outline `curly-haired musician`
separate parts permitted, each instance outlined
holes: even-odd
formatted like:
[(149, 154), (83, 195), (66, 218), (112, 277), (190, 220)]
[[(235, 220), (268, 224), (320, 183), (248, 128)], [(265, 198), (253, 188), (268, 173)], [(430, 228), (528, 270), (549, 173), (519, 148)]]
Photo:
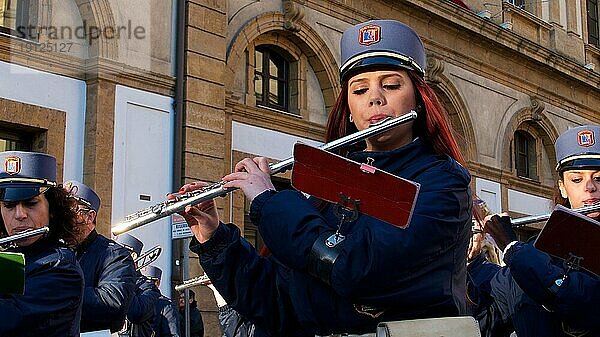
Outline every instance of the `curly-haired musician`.
[(74, 251), (67, 247), (73, 247), (77, 242), (78, 230), (73, 199), (69, 197), (67, 192), (56, 184), (56, 159), (46, 154), (14, 151), (0, 152), (0, 235), (4, 236), (48, 226), (49, 230), (47, 237), (36, 236), (16, 241), (8, 251), (23, 253), (26, 261), (24, 294), (0, 295), (0, 336), (79, 336), (79, 326), (84, 283), (81, 269), (77, 263)]

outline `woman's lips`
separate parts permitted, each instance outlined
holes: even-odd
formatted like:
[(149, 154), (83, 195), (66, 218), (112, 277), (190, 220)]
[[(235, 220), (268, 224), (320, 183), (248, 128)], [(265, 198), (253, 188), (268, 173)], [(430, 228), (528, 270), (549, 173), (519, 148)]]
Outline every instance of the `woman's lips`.
[(379, 115), (375, 115), (370, 118), (369, 119), (370, 124), (374, 124), (379, 122), (385, 119), (390, 118), (390, 116), (382, 114), (377, 114)]
[(32, 230), (34, 228), (28, 227), (17, 227), (13, 229), (14, 233), (20, 233), (28, 230)]
[(600, 202), (600, 199), (594, 198), (590, 199), (587, 199), (583, 201), (583, 204), (586, 206), (592, 205)]

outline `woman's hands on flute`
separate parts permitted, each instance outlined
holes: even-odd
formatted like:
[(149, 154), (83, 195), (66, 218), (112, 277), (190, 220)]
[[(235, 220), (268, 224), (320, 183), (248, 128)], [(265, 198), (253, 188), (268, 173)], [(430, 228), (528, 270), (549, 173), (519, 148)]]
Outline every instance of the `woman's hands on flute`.
[(275, 190), (270, 177), (271, 170), (265, 157), (255, 157), (254, 159), (246, 158), (236, 164), (233, 173), (229, 174), (222, 178), (225, 183), (224, 188), (238, 188), (242, 190), (250, 202), (258, 195), (267, 190)]
[[(234, 172), (222, 178), (225, 183), (223, 188), (240, 188), (251, 202), (258, 195), (267, 190), (275, 190), (270, 178), (270, 169), (266, 157), (257, 157), (253, 159), (246, 158), (236, 164)], [(216, 207), (213, 200), (209, 200), (199, 204), (193, 205), (189, 205), (179, 214), (183, 216), (195, 237), (201, 243), (208, 241), (217, 229), (219, 225), (219, 219)], [(178, 194), (183, 194), (204, 188), (210, 184), (203, 182), (194, 182), (183, 186), (178, 190)], [(176, 194), (170, 194), (166, 197), (171, 200), (176, 198)]]
[[(179, 212), (185, 219), (193, 234), (200, 243), (203, 243), (209, 240), (217, 229), (219, 224), (219, 219), (214, 200), (209, 200), (199, 204), (186, 206), (183, 212)], [(179, 194), (183, 194), (203, 188), (210, 184), (203, 182), (194, 182), (183, 186), (182, 186), (178, 192)], [(170, 194), (166, 197), (171, 200), (176, 198), (174, 194)]]

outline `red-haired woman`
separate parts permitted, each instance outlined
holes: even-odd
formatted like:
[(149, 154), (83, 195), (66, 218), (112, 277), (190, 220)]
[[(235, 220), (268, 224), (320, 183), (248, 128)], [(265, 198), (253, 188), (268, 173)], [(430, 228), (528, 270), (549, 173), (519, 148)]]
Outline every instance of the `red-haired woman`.
[[(297, 191), (275, 191), (270, 179), (268, 163), (265, 158), (244, 159), (235, 166), (235, 172), (224, 177), (225, 186), (241, 188), (251, 203), (250, 215), (273, 256), (263, 258), (242, 238), (236, 225), (219, 223), (213, 201), (186, 208), (184, 215), (196, 237), (190, 248), (200, 255), (200, 263), (226, 301), (244, 317), (256, 324), (255, 336), (306, 336), (374, 332), (379, 321), (458, 315), (465, 312), (466, 256), (471, 227), (470, 175), (461, 164), (463, 160), (440, 103), (423, 79), (426, 61), (422, 42), (411, 28), (397, 21), (377, 20), (355, 26), (344, 32), (341, 43), (343, 63), (341, 69), (342, 91), (329, 118), (326, 139), (331, 140), (365, 128), (386, 118), (402, 115), (411, 110), (419, 112), (417, 119), (366, 141), (360, 150), (345, 154), (355, 162), (369, 163), (383, 170), (421, 184), (413, 216), (408, 229), (401, 229), (365, 215), (360, 215), (357, 220), (342, 226), (343, 241), (330, 250), (325, 245), (324, 240), (337, 230), (339, 222), (330, 206), (320, 207)], [(180, 192), (188, 192), (203, 187), (203, 182), (183, 185)]]

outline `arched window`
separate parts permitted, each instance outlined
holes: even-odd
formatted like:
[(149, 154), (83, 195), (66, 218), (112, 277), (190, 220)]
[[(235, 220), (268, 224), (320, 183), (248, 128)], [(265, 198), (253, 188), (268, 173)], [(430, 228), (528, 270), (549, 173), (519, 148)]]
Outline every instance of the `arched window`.
[(255, 62), (254, 85), (254, 89), (257, 105), (263, 106), (285, 111), (288, 111), (289, 103), (289, 63), (284, 57), (272, 48), (265, 46), (260, 46), (255, 48)]
[(514, 139), (514, 160), (517, 176), (519, 177), (538, 180), (537, 163), (536, 139), (526, 132), (521, 130), (515, 132)]

